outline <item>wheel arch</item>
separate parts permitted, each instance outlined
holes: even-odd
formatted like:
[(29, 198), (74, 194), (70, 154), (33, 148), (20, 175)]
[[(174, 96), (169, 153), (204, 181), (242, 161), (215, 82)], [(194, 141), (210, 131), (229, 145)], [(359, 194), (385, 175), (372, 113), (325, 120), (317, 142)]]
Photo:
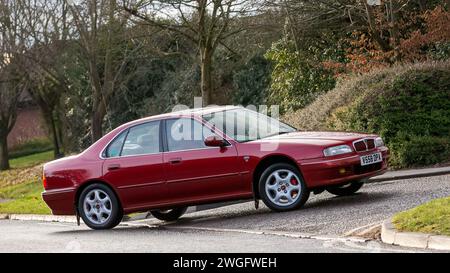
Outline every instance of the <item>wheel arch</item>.
[(252, 187), (254, 196), (256, 199), (260, 199), (259, 189), (258, 188), (259, 180), (261, 176), (265, 169), (271, 165), (278, 163), (286, 163), (291, 165), (297, 169), (300, 173), (301, 175), (301, 171), (298, 165), (294, 159), (286, 155), (282, 154), (273, 154), (265, 157), (261, 159), (259, 163), (257, 165), (253, 173), (252, 182)]

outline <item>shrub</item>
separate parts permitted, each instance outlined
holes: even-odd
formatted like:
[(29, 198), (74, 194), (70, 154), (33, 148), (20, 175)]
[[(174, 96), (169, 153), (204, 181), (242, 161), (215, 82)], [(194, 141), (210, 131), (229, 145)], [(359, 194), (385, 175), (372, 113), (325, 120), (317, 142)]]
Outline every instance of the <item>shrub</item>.
[(361, 76), (356, 76), (339, 83), (337, 87), (328, 93), (321, 96), (309, 106), (302, 110), (286, 116), (285, 120), (301, 129), (357, 131), (376, 133), (380, 134), (391, 149), (391, 165), (395, 167), (402, 167), (420, 165), (429, 165), (444, 161), (450, 161), (449, 145), (450, 139), (450, 61), (442, 62), (419, 63), (412, 65), (397, 66), (372, 72)]
[(319, 95), (331, 89), (335, 86), (335, 80), (333, 74), (329, 71), (317, 60), (310, 60), (312, 53), (296, 51), (291, 42), (282, 41), (274, 44), (265, 55), (268, 60), (272, 61), (273, 65), (270, 90), (268, 97), (269, 104), (274, 104), (279, 105), (282, 113), (288, 111), (296, 110), (302, 108), (310, 103)]
[(409, 136), (408, 139), (401, 137), (391, 140), (388, 147), (391, 149), (391, 164), (396, 167), (423, 166), (435, 164), (450, 160), (450, 138), (426, 136)]
[(47, 138), (37, 138), (16, 146), (12, 148), (9, 152), (9, 155), (11, 159), (38, 153), (49, 151), (53, 149), (53, 145), (51, 141)]
[(250, 104), (257, 105), (263, 104), (265, 99), (270, 82), (271, 63), (262, 56), (257, 55), (252, 58), (244, 65), (233, 74), (233, 83), (235, 91), (233, 95), (233, 104), (238, 104), (246, 106)]

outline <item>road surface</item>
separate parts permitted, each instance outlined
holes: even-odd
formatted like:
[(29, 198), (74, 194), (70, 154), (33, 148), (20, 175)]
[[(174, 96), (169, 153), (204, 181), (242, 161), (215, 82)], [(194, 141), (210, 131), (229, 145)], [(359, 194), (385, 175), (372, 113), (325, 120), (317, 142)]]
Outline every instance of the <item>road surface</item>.
[(365, 241), (359, 238), (343, 236), (347, 231), (363, 226), (379, 223), (396, 213), (433, 199), (450, 195), (450, 175), (439, 176), (366, 184), (358, 194), (348, 197), (335, 197), (326, 193), (320, 195), (312, 196), (303, 209), (285, 213), (272, 213), (263, 204), (260, 209), (255, 210), (252, 202), (243, 203), (215, 209), (187, 214), (177, 223), (166, 224), (154, 219), (143, 220), (125, 223), (114, 230), (102, 231), (92, 231), (83, 225), (79, 227), (74, 224), (26, 221), (0, 220), (0, 252), (410, 252), (420, 252), (424, 250), (397, 247), (383, 244), (376, 240)]

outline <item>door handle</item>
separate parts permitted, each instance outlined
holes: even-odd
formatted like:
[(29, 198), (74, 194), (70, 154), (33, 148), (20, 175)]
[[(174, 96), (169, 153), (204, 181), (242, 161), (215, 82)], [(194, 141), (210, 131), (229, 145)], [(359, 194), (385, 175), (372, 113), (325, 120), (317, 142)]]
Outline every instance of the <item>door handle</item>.
[(169, 162), (172, 164), (177, 164), (181, 163), (182, 159), (183, 158), (178, 158), (180, 157), (176, 158), (169, 159)]
[(112, 170), (120, 169), (120, 164), (112, 164), (108, 166), (107, 169), (111, 171)]

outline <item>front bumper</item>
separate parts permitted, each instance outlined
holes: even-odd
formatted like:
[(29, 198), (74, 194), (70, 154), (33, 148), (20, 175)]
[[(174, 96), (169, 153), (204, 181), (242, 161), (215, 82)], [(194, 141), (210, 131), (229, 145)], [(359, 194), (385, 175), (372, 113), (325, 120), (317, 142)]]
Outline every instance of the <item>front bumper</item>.
[(42, 197), (43, 199), (51, 210), (54, 215), (75, 215), (75, 188), (67, 188), (65, 189), (50, 190), (42, 193)]
[[(386, 172), (388, 164), (389, 152), (387, 148), (383, 147), (383, 148), (361, 153), (354, 153), (350, 155), (339, 157), (304, 160), (298, 162), (301, 171), (306, 184), (308, 188), (314, 188), (332, 185), (342, 184), (350, 181), (366, 179)], [(383, 161), (381, 162), (365, 166), (361, 166), (360, 161), (360, 156), (374, 153), (377, 152), (382, 152)]]

